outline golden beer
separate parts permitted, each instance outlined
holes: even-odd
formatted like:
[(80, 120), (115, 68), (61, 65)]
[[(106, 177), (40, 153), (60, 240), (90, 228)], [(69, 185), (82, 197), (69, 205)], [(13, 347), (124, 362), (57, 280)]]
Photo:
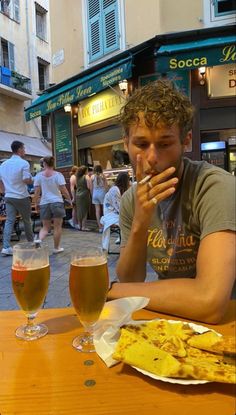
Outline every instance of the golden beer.
[(47, 292), (49, 283), (50, 274), (50, 270), (49, 265), (39, 268), (33, 269), (29, 269), (22, 267), (17, 268), (16, 266), (13, 266), (12, 271), (12, 284), (14, 293), (18, 303), (22, 310), (27, 313), (32, 314), (36, 312), (41, 306), (43, 302)]
[(92, 325), (97, 321), (103, 308), (105, 302), (109, 284), (108, 272), (106, 259), (97, 257), (87, 257), (85, 258), (80, 258), (73, 261), (70, 268), (70, 279), (69, 283), (70, 295), (75, 309), (81, 323)]

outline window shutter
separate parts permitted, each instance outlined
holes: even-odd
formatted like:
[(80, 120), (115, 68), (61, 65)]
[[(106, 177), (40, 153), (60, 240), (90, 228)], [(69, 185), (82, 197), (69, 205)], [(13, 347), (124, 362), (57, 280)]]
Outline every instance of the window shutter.
[(88, 0), (88, 26), (89, 48), (89, 54), (90, 62), (99, 58), (103, 55), (102, 40), (101, 16), (101, 13), (100, 0)]
[(14, 0), (13, 11), (13, 15), (14, 21), (15, 19), (18, 23), (20, 20), (20, 15), (19, 4), (19, 0)]
[(9, 65), (9, 69), (13, 71), (15, 69), (14, 54), (14, 45), (12, 43), (8, 42), (8, 49)]
[(118, 22), (118, 1), (116, 0), (103, 0), (103, 20), (102, 24), (104, 44), (104, 54), (110, 53), (111, 52), (120, 48), (119, 42), (120, 43), (118, 27), (119, 27)]

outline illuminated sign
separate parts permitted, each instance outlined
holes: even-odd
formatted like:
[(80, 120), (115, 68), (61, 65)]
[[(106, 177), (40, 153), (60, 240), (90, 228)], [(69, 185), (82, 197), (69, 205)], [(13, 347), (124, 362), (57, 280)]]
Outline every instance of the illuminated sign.
[(78, 118), (78, 122), (80, 127), (100, 121), (118, 115), (122, 106), (124, 104), (124, 100), (118, 87), (111, 89), (109, 89), (104, 92), (97, 94), (91, 98), (85, 100), (80, 103), (79, 107)]

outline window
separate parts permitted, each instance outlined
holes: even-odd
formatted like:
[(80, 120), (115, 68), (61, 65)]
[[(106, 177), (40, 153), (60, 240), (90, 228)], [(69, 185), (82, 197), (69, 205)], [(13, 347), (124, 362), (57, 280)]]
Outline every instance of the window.
[(50, 135), (51, 137), (50, 130), (50, 120), (49, 116), (42, 116), (41, 119), (41, 128), (42, 134), (44, 138), (46, 141), (50, 141)]
[(228, 15), (232, 14), (236, 12), (236, 0), (214, 0), (213, 3), (214, 9), (214, 13), (215, 17)]
[(46, 10), (41, 6), (37, 3), (35, 3), (35, 7), (36, 23), (36, 36), (43, 40), (46, 40), (46, 22), (47, 10)]
[(112, 52), (120, 49), (119, 17), (118, 14), (118, 0), (87, 0), (88, 31), (89, 61), (91, 62), (96, 60)]
[(19, 4), (19, 0), (0, 0), (0, 11), (4, 14), (8, 16), (10, 18), (18, 22), (20, 21)]
[(1, 42), (0, 46), (1, 58), (0, 62), (1, 66), (8, 68), (11, 70), (13, 70), (15, 69), (14, 56), (14, 45), (6, 40), (2, 38), (0, 38)]
[(38, 71), (39, 87), (39, 91), (42, 91), (48, 87), (49, 69), (49, 63), (40, 58), (38, 58)]

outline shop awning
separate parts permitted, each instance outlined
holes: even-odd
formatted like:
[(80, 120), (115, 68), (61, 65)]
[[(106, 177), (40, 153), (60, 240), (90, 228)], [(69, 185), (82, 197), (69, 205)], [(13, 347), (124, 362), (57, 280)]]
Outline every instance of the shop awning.
[(77, 79), (62, 86), (58, 85), (58, 88), (54, 89), (43, 94), (33, 102), (31, 106), (25, 109), (26, 120), (28, 121), (37, 117), (42, 116), (57, 110), (65, 105), (64, 104), (77, 102), (90, 96), (91, 95), (107, 88), (111, 85), (118, 84), (119, 81), (130, 78), (132, 75), (132, 55), (119, 61), (103, 67), (85, 76), (79, 75)]
[(51, 149), (47, 145), (42, 142), (40, 138), (32, 137), (19, 134), (12, 133), (10, 132), (0, 131), (0, 151), (12, 153), (11, 147), (11, 143), (16, 140), (19, 141), (23, 142), (25, 146), (26, 155), (31, 155), (39, 157), (44, 157), (53, 155)]
[(221, 65), (229, 63), (234, 63), (236, 60), (236, 35), (219, 37), (204, 39), (182, 43), (178, 43), (162, 45), (156, 52), (156, 71), (164, 73), (173, 70), (177, 71), (180, 70), (191, 70), (203, 66), (212, 66)]

